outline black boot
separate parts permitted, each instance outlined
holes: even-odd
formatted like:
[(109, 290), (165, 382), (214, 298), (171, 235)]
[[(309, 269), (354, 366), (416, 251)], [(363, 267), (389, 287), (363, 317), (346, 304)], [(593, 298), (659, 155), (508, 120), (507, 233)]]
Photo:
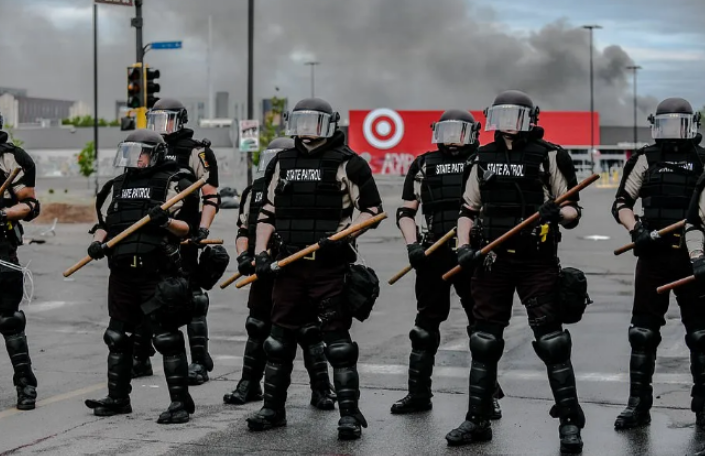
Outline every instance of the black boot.
[(475, 442), (488, 441), (492, 439), (492, 432), (490, 423), (493, 407), (493, 395), (496, 389), (497, 381), (497, 365), (503, 353), (504, 343), (502, 336), (503, 328), (487, 325), (487, 327), (473, 329), (468, 326), (468, 333), (470, 337), (470, 349), (472, 358), (469, 382), (469, 405), (465, 420), (459, 427), (449, 432), (446, 437), (449, 446), (458, 446)]
[(153, 370), (150, 358), (156, 353), (152, 343), (153, 333), (150, 320), (145, 318), (136, 329), (132, 336), (133, 348), (132, 373), (131, 371), (132, 378), (138, 378), (153, 375)]
[(503, 398), (504, 394), (502, 389), (498, 382), (496, 384), (495, 389), (492, 400), (492, 407), (491, 420), (497, 420), (502, 418), (502, 412), (499, 400)]
[(429, 331), (417, 325), (410, 332), (409, 336), (412, 343), (412, 349), (409, 359), (408, 382), (408, 395), (391, 405), (391, 414), (405, 414), (432, 410), (432, 375), (437, 349), (440, 342), (440, 334), (436, 331)]
[(692, 399), (691, 404), (691, 409), (696, 415), (696, 425), (700, 430), (705, 430), (705, 329), (701, 330), (689, 331), (686, 337), (686, 343), (690, 350), (690, 359), (691, 363), (690, 367), (693, 380), (693, 386), (691, 392)]
[(626, 408), (620, 413), (615, 422), (614, 426), (616, 430), (629, 429), (649, 424), (651, 420), (650, 412), (653, 402), (653, 395), (652, 378), (655, 370), (656, 356), (656, 350), (661, 340), (660, 333), (651, 329), (632, 326), (629, 330), (629, 339), (632, 349), (630, 361), (630, 393)]
[(16, 407), (20, 410), (30, 410), (35, 409), (37, 380), (31, 368), (31, 362), (27, 340), (24, 331), (18, 333), (4, 336), (8, 353), (14, 370), (13, 382), (16, 388), (17, 394), (17, 402)]
[(104, 417), (131, 413), (132, 409), (129, 395), (132, 389), (130, 384), (131, 380), (131, 350), (128, 349), (123, 352), (110, 352), (108, 356), (108, 396), (101, 399), (87, 399), (84, 404), (89, 408), (94, 410), (94, 415)]
[(225, 404), (242, 405), (248, 402), (263, 400), (262, 389), (260, 384), (264, 371), (266, 363), (266, 356), (263, 349), (264, 339), (254, 339), (250, 336), (245, 345), (243, 360), (242, 376), (236, 388), (230, 393), (225, 394), (223, 398)]
[(277, 326), (273, 326), (270, 335), (265, 342), (264, 349), (267, 356), (267, 362), (265, 370), (264, 395), (264, 401), (262, 409), (247, 419), (249, 429), (253, 431), (263, 431), (287, 425), (285, 407), (287, 396), (287, 391), (291, 381), (291, 374), (297, 346), (294, 331)]
[(309, 375), (310, 381), (310, 386), (312, 391), (310, 404), (321, 410), (333, 410), (336, 396), (332, 393), (328, 369), (328, 363), (325, 354), (325, 346), (323, 341), (303, 347), (304, 363)]
[(343, 440), (352, 440), (361, 438), (361, 428), (369, 426), (359, 408), (359, 400), (360, 396), (359, 379), (357, 368), (357, 363), (359, 352), (357, 344), (351, 340), (349, 334), (339, 334), (329, 333), (331, 337), (327, 338), (326, 357), (334, 369), (333, 379), (339, 405), (340, 419), (338, 423), (338, 439)]
[(540, 335), (533, 344), (534, 350), (546, 365), (549, 382), (554, 397), (555, 403), (550, 412), (550, 416), (560, 419), (559, 429), (560, 451), (568, 453), (578, 453), (582, 451), (583, 445), (580, 433), (585, 424), (585, 418), (578, 401), (575, 377), (570, 357), (572, 345), (570, 333), (566, 330)]
[(208, 372), (212, 371), (214, 366), (212, 359), (208, 351), (208, 331), (206, 315), (195, 317), (187, 326), (188, 339), (191, 351), (191, 358), (192, 362), (188, 369), (189, 385), (201, 385), (209, 380)]
[(191, 414), (195, 413), (195, 405), (188, 391), (188, 363), (186, 353), (181, 353), (164, 355), (163, 366), (169, 392), (171, 403), (167, 410), (160, 415), (157, 421), (160, 424), (172, 424), (188, 422)]

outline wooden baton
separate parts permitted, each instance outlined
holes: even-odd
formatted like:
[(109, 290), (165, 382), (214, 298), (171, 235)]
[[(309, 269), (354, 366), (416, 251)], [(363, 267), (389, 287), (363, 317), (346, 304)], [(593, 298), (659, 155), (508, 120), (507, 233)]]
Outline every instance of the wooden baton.
[[(424, 252), (426, 256), (430, 255), (439, 248), (455, 236), (456, 231), (455, 227), (447, 233), (427, 249)], [(389, 286), (394, 284), (413, 269), (411, 265), (407, 265), (389, 280), (388, 282)]]
[[(233, 283), (238, 279), (244, 275), (239, 272), (235, 273), (231, 277), (224, 281), (220, 284), (220, 288), (223, 289), (227, 287)], [(252, 266), (255, 266), (255, 262), (254, 259), (251, 263)], [(271, 254), (271, 250), (267, 250), (267, 253)]]
[(2, 186), (0, 186), (0, 199), (4, 193), (9, 187), (17, 176), (22, 170), (22, 168), (20, 167), (15, 167), (10, 173), (7, 179), (3, 182)]
[[(494, 249), (518, 233), (539, 220), (540, 216), (539, 212), (537, 212), (480, 250), (482, 255), (486, 255)], [(573, 196), (596, 181), (601, 177), (597, 174), (594, 174), (585, 179), (562, 195), (555, 199), (556, 204), (560, 204), (568, 200)], [(459, 264), (442, 276), (443, 280), (447, 281), (454, 275), (461, 271), (462, 268)]]
[[(111, 248), (147, 224), (152, 219), (147, 215), (111, 239), (106, 244), (108, 248)], [(205, 178), (202, 178), (197, 181), (161, 205), (162, 210), (167, 210), (186, 197), (206, 184)], [(66, 270), (63, 274), (64, 277), (68, 277), (93, 260), (90, 256), (86, 256), (73, 266)]]
[[(328, 239), (332, 241), (337, 241), (377, 223), (387, 218), (387, 214), (383, 212), (375, 216), (332, 235)], [(272, 264), (272, 270), (275, 271), (303, 258), (316, 251), (320, 248), (320, 244), (316, 243), (305, 248), (279, 261)], [(235, 285), (237, 288), (241, 288), (257, 280), (257, 274), (250, 276)]]
[[(220, 245), (224, 244), (224, 240), (222, 239), (204, 239), (197, 243), (194, 244), (197, 245)], [(188, 239), (181, 242), (181, 245), (186, 245), (193, 244), (193, 242), (189, 239)]]
[[(666, 234), (668, 234), (684, 227), (686, 222), (687, 221), (683, 220), (682, 221), (672, 224), (658, 231), (657, 232), (657, 236), (653, 236), (653, 231), (652, 234), (652, 239), (656, 240), (657, 239)], [(614, 255), (620, 255), (631, 250), (635, 247), (635, 243), (630, 243), (619, 248), (614, 251)]]
[(691, 275), (665, 285), (661, 286), (657, 288), (657, 294), (664, 294), (675, 288), (685, 285), (689, 284), (696, 281), (696, 277), (693, 275)]

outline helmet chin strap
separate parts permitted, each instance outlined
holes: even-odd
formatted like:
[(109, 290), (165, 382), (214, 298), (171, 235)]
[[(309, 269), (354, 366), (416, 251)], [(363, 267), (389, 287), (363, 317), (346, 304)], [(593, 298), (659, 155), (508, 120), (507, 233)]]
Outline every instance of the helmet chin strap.
[(310, 152), (314, 150), (322, 145), (326, 142), (326, 138), (320, 138), (316, 139), (308, 138), (296, 138), (299, 139), (305, 148)]

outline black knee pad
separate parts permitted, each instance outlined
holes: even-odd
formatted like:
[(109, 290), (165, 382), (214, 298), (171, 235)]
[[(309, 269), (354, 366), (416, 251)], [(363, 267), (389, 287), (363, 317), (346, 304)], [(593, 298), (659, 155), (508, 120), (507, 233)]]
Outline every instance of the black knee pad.
[(345, 340), (341, 340), (332, 343), (326, 347), (326, 356), (330, 364), (335, 368), (349, 367), (356, 364), (359, 356), (359, 350), (356, 342)]
[(192, 299), (194, 307), (194, 317), (199, 317), (206, 316), (209, 306), (209, 298), (207, 293), (199, 289), (200, 290), (192, 292)]
[(571, 353), (572, 343), (569, 331), (566, 330), (549, 333), (542, 336), (532, 343), (535, 351), (539, 357), (545, 364), (550, 365), (562, 363), (569, 361)]
[(155, 335), (153, 341), (154, 347), (163, 355), (170, 355), (177, 354), (185, 350), (185, 345), (183, 333), (178, 330), (173, 330), (175, 331), (163, 332)]
[(258, 340), (264, 340), (268, 335), (268, 324), (258, 319), (254, 318), (250, 316), (246, 320), (245, 327), (248, 335), (251, 339)]
[(105, 331), (103, 338), (104, 342), (109, 348), (110, 352), (119, 353), (123, 353), (132, 349), (132, 339), (124, 331), (109, 327)]
[[(633, 350), (646, 352), (648, 353), (652, 353), (656, 352), (657, 348), (661, 341), (661, 336), (659, 331), (648, 328), (635, 326), (630, 326), (628, 333), (628, 339)], [(686, 335), (686, 343), (688, 342), (688, 338)]]
[(322, 341), (321, 331), (320, 330), (319, 325), (313, 323), (305, 325), (297, 330), (296, 335), (298, 342), (303, 346), (309, 346), (318, 343)]
[(268, 360), (277, 364), (291, 364), (295, 357), (297, 345), (294, 331), (277, 326), (273, 326), (269, 337), (264, 342), (263, 347)]
[(484, 363), (491, 364), (496, 363), (500, 360), (503, 353), (505, 343), (502, 337), (492, 333), (479, 330), (472, 332), (470, 336), (470, 349), (473, 360)]
[(686, 334), (685, 339), (687, 346), (692, 351), (702, 352), (701, 353), (705, 352), (705, 329), (701, 329), (699, 330), (690, 332)]
[(23, 311), (17, 311), (9, 313), (0, 314), (0, 332), (3, 336), (7, 336), (17, 334), (25, 330), (26, 324), (26, 319)]
[(428, 331), (425, 329), (415, 325), (408, 334), (412, 344), (412, 349), (422, 351), (427, 351), (436, 352), (440, 342), (440, 334), (437, 332)]

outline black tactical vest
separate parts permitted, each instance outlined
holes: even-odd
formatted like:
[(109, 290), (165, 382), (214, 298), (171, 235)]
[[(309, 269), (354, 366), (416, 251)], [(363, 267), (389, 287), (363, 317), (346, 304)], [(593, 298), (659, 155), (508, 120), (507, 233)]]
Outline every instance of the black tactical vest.
[[(656, 144), (646, 147), (640, 152), (647, 158), (648, 166), (639, 194), (642, 200), (643, 214), (644, 221), (649, 230), (658, 230), (686, 218), (690, 202), (698, 180), (703, 171), (703, 163), (705, 159), (705, 149), (687, 143), (683, 145), (666, 145)], [(681, 233), (675, 233), (677, 237)]]
[[(494, 142), (479, 149), (477, 162), (482, 204), (481, 222), (483, 242), (486, 244), (496, 239), (535, 213), (544, 202), (544, 187), (548, 182), (547, 176), (549, 147), (539, 142), (530, 141), (517, 150), (508, 150)], [(537, 251), (538, 241), (534, 233), (537, 227), (533, 227), (503, 243), (501, 249), (509, 251)], [(557, 228), (552, 228), (552, 236), (557, 236)]]
[(440, 238), (456, 226), (459, 212), (461, 205), (463, 177), (467, 156), (463, 155), (454, 156), (437, 152), (430, 152), (423, 156), (425, 167), (425, 177), (421, 189), (421, 195), (422, 211), (425, 217), (428, 229), (434, 239)]
[(341, 220), (353, 213), (353, 207), (343, 210), (343, 195), (336, 177), (340, 164), (352, 153), (343, 148), (334, 148), (316, 152), (310, 155), (293, 148), (281, 152), (276, 156), (280, 169), (277, 186), (275, 192), (274, 205), (276, 209), (276, 230), (285, 246), (300, 248), (316, 243), (322, 238), (337, 230)]
[[(106, 222), (109, 240), (148, 214), (150, 209), (165, 202), (170, 182), (180, 177), (179, 173), (172, 168), (168, 168), (151, 173), (130, 174), (126, 173), (113, 179), (112, 200), (107, 212)], [(162, 247), (169, 234), (163, 229), (149, 225), (142, 228), (116, 245), (112, 250), (111, 262), (119, 263), (125, 260), (131, 260), (136, 257), (145, 262), (156, 265), (162, 254)]]
[(254, 254), (256, 238), (256, 230), (260, 211), (264, 204), (266, 188), (266, 182), (264, 177), (261, 177), (254, 180), (250, 191), (249, 206), (249, 217), (247, 222), (248, 234), (248, 249), (251, 254)]

